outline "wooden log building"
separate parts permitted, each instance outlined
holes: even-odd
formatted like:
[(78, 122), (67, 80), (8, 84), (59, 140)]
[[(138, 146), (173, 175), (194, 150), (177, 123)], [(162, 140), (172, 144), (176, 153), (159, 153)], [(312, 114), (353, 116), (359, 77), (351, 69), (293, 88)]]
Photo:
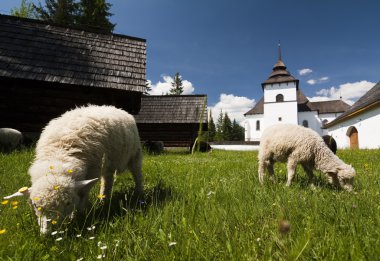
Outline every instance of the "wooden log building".
[(146, 40), (139, 38), (115, 34), (105, 34), (82, 30), (74, 27), (70, 28), (49, 24), (41, 21), (0, 15), (0, 127), (8, 127), (17, 129), (25, 133), (39, 133), (48, 121), (70, 109), (91, 103), (100, 105), (107, 104), (122, 108), (133, 114), (137, 114), (140, 110), (142, 93), (146, 91)]
[(191, 147), (195, 140), (201, 123), (203, 132), (207, 130), (207, 124), (208, 120), (207, 115), (207, 95), (175, 95), (155, 96), (142, 96), (141, 109), (138, 115), (135, 116), (140, 134), (141, 141), (162, 141), (165, 147)]

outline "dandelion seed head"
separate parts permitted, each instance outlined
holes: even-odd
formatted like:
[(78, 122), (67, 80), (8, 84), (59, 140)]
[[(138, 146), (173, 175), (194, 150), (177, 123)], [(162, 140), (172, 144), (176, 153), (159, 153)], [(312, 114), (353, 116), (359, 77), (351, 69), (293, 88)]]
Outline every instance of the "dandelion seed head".
[(91, 240), (94, 240), (96, 238), (93, 236), (88, 238)]
[(55, 231), (54, 231), (51, 233), (51, 235), (55, 235), (59, 232)]
[(79, 238), (83, 235), (80, 234), (77, 234), (76, 237)]
[(64, 238), (60, 237), (55, 240), (56, 241), (60, 241)]

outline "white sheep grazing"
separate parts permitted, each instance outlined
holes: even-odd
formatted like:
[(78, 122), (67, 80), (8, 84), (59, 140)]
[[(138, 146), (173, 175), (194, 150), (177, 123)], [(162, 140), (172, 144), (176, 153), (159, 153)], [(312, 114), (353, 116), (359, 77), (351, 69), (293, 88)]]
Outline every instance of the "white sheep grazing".
[(114, 171), (121, 172), (128, 168), (132, 173), (135, 183), (135, 192), (142, 196), (143, 190), (143, 178), (141, 173), (142, 163), (142, 151), (137, 127), (133, 116), (122, 110), (111, 106), (98, 106), (91, 105), (66, 112), (62, 116), (50, 121), (43, 131), (37, 144), (35, 160), (29, 170), (32, 185), (29, 189), (25, 188), (7, 198), (23, 195), (29, 195), (32, 204), (37, 215), (41, 233), (46, 234), (51, 230), (51, 219), (59, 224), (65, 219), (72, 219), (76, 210), (83, 211), (88, 203), (89, 191), (96, 181), (101, 177), (101, 198), (110, 198), (114, 177)]
[(0, 128), (0, 151), (9, 152), (17, 148), (21, 145), (23, 137), (22, 133), (19, 131), (15, 129), (9, 128)]
[(263, 133), (260, 144), (259, 155), (258, 153), (259, 165), (258, 170), (260, 183), (263, 183), (264, 179), (265, 168), (267, 168), (271, 178), (274, 179), (273, 163), (278, 162), (287, 162), (287, 185), (289, 187), (295, 174), (297, 164), (301, 164), (308, 176), (311, 184), (313, 187), (313, 169), (319, 170), (328, 176), (329, 181), (349, 191), (352, 190), (352, 185), (355, 174), (355, 170), (351, 166), (346, 164), (335, 155), (326, 145), (321, 137), (313, 130), (301, 126), (289, 124), (277, 124), (267, 128)]

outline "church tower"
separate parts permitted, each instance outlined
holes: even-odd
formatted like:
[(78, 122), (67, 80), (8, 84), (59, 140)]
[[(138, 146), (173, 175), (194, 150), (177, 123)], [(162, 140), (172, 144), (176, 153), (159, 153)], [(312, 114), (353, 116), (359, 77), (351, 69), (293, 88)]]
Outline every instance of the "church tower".
[(282, 60), (281, 53), (281, 47), (279, 43), (278, 49), (279, 54), (278, 60), (274, 66), (272, 71), (267, 80), (262, 83), (262, 86), (264, 94), (264, 119), (263, 126), (269, 126), (278, 123), (285, 123), (298, 124), (297, 92), (299, 83), (299, 80), (295, 79), (286, 69), (287, 68)]

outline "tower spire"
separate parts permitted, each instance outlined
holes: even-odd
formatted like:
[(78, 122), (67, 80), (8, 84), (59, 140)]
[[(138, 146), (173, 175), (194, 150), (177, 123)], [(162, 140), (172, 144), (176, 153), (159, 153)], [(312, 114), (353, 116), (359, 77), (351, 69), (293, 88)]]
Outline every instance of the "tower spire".
[(282, 60), (281, 47), (280, 41), (279, 39), (278, 46), (279, 58), (280, 62)]

